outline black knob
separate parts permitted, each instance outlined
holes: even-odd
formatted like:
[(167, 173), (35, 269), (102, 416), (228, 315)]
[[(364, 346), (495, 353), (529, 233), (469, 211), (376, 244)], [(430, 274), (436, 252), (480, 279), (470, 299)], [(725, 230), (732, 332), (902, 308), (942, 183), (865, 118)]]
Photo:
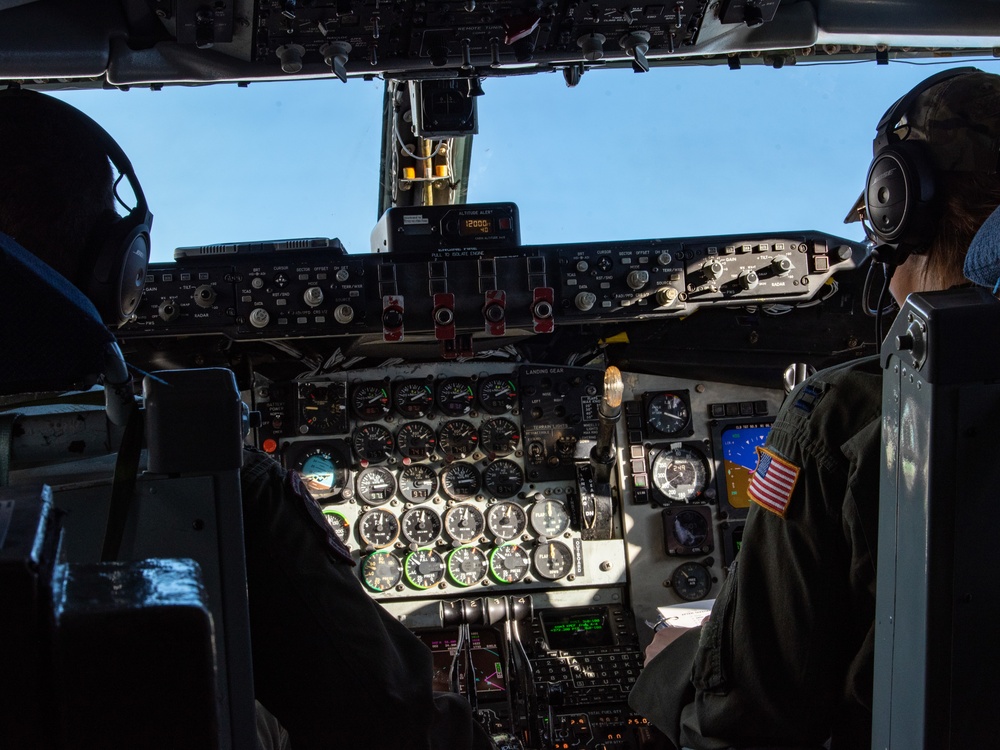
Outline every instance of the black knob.
[(402, 311), (397, 308), (388, 308), (383, 312), (382, 319), (383, 327), (386, 329), (397, 329), (403, 326), (403, 318)]

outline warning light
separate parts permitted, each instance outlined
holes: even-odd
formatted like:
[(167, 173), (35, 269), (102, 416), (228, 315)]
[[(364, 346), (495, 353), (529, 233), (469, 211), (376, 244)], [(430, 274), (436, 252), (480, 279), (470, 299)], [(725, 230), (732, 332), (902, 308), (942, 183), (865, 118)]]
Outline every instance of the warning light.
[(278, 446), (276, 440), (269, 438), (263, 441), (261, 447), (265, 452), (270, 454), (276, 451)]

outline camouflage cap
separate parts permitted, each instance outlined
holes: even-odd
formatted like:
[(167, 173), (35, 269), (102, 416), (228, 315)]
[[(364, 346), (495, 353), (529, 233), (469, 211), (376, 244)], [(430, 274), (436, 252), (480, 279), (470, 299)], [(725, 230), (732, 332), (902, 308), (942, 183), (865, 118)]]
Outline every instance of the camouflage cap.
[[(926, 153), (936, 172), (976, 172), (995, 175), (1000, 167), (1000, 76), (972, 68), (964, 68), (966, 72), (948, 78), (921, 91), (926, 81), (891, 106), (879, 125), (879, 133), (873, 144), (873, 152), (877, 153), (882, 146), (881, 138), (888, 132), (893, 132), (902, 140), (926, 143)], [(915, 91), (920, 91), (904, 112), (899, 112), (899, 122), (884, 122), (902, 102)], [(845, 223), (859, 221), (859, 210), (865, 206), (863, 191), (846, 218)]]

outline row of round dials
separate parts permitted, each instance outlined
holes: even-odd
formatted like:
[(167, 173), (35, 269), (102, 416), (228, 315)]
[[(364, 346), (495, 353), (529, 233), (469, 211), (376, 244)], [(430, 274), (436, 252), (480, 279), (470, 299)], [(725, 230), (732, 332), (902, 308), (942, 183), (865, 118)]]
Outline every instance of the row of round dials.
[[(552, 499), (544, 499), (534, 503), (528, 511), (516, 503), (505, 501), (494, 503), (484, 512), (474, 505), (466, 503), (456, 505), (448, 509), (443, 516), (430, 507), (422, 506), (411, 508), (398, 517), (389, 510), (378, 508), (367, 510), (356, 519), (357, 539), (367, 548), (381, 549), (393, 545), (402, 537), (408, 543), (419, 548), (433, 544), (445, 530), (456, 545), (463, 545), (482, 540), (486, 529), (498, 542), (509, 542), (523, 535), (529, 526), (536, 535), (549, 539), (562, 535), (568, 530), (570, 523), (569, 515), (563, 503)], [(348, 544), (351, 534), (349, 520), (334, 506), (323, 509), (328, 522), (342, 541)]]
[(411, 551), (403, 559), (388, 550), (377, 551), (365, 557), (361, 564), (360, 573), (365, 586), (376, 592), (384, 592), (400, 585), (404, 577), (409, 586), (423, 590), (443, 583), (446, 576), (456, 586), (467, 587), (486, 581), (488, 575), (498, 583), (509, 584), (525, 580), (533, 565), (538, 577), (545, 580), (558, 580), (568, 575), (573, 569), (573, 555), (568, 545), (559, 541), (545, 541), (530, 551), (518, 543), (508, 543), (494, 548), (487, 553), (477, 547), (469, 546), (458, 547), (444, 555), (436, 550), (428, 548)]
[(407, 422), (397, 429), (395, 435), (384, 425), (373, 423), (356, 427), (351, 436), (351, 445), (359, 460), (372, 464), (385, 463), (396, 451), (404, 458), (416, 461), (428, 459), (439, 453), (447, 460), (463, 459), (479, 449), (492, 456), (504, 456), (513, 453), (518, 447), (520, 440), (520, 432), (516, 423), (509, 419), (498, 417), (486, 421), (478, 428), (469, 420), (455, 419), (447, 421), (436, 431), (431, 425), (420, 421)]
[(355, 417), (363, 421), (376, 421), (384, 419), (394, 411), (405, 419), (421, 419), (436, 410), (448, 418), (469, 414), (477, 403), (484, 412), (496, 415), (511, 412), (517, 404), (518, 394), (516, 383), (512, 375), (495, 375), (484, 378), (450, 377), (435, 382), (429, 379), (402, 380), (393, 384), (388, 380), (360, 382), (352, 386), (349, 397), (350, 410)]
[(460, 461), (449, 464), (440, 471), (440, 475), (426, 464), (411, 464), (400, 470), (398, 483), (392, 470), (381, 466), (369, 466), (360, 470), (355, 479), (356, 496), (365, 504), (375, 506), (385, 504), (398, 494), (407, 502), (415, 503), (429, 500), (440, 490), (448, 497), (454, 500), (467, 500), (476, 497), (484, 488), (491, 497), (502, 499), (512, 498), (519, 493), (524, 483), (524, 472), (516, 462), (505, 459), (500, 459), (491, 463), (481, 472), (471, 463)]

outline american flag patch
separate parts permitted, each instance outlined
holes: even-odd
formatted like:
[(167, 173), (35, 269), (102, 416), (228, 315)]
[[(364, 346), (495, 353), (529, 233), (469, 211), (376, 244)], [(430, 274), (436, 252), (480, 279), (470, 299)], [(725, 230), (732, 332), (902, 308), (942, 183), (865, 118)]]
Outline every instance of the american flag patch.
[(752, 474), (748, 492), (751, 499), (764, 508), (784, 517), (796, 483), (800, 469), (766, 448), (758, 448), (758, 463)]

